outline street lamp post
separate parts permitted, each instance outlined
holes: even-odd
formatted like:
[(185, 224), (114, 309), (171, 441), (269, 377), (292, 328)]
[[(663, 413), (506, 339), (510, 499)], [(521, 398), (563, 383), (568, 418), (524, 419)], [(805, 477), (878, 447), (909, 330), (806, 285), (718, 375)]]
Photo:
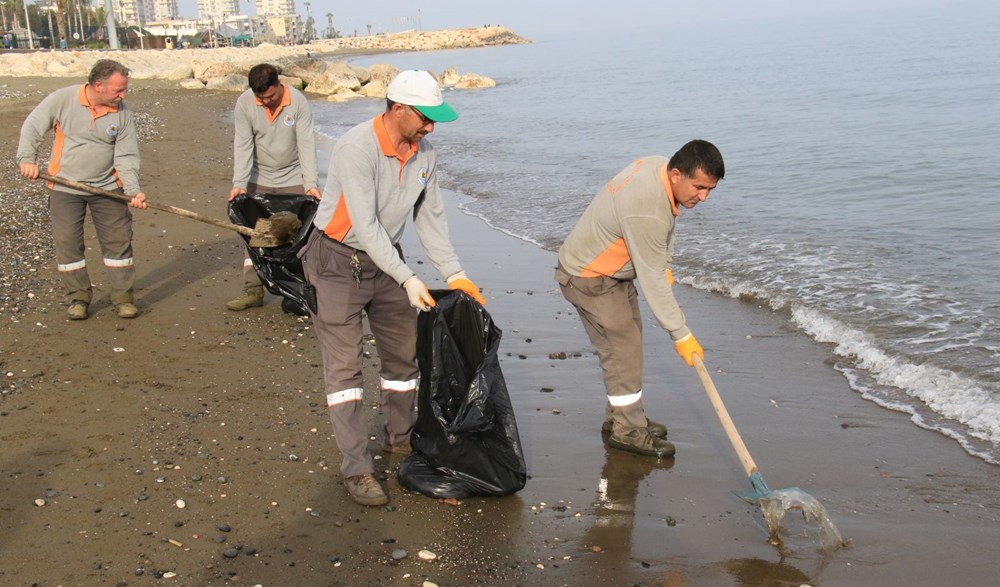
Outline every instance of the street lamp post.
[(27, 6), (27, 2), (22, 2), (24, 10), (25, 18), (25, 27), (28, 32), (29, 48), (33, 50), (34, 48), (33, 39), (33, 35), (30, 27), (30, 23), (28, 11)]
[(50, 50), (55, 51), (56, 47), (56, 42), (54, 37), (54, 33), (52, 23), (52, 1), (50, 0), (49, 7), (47, 11), (48, 25), (50, 36)]
[[(251, 38), (251, 47), (256, 46), (255, 37), (255, 27), (254, 16), (247, 14)], [(253, 0), (247, 0), (249, 5)]]
[(142, 25), (142, 11), (140, 10), (141, 4), (140, 2), (136, 2), (136, 16), (138, 24), (138, 34), (140, 42), (140, 49), (144, 49), (144, 45)]
[(109, 45), (111, 49), (116, 50), (120, 48), (116, 25), (114, 8), (113, 4), (113, 0), (105, 0), (105, 5), (106, 19), (105, 23), (108, 30), (109, 38)]
[(311, 40), (309, 37), (310, 32), (309, 28), (309, 22), (311, 18), (311, 3), (308, 1), (303, 2), (307, 12), (307, 18), (305, 30), (303, 35), (306, 43), (310, 42)]

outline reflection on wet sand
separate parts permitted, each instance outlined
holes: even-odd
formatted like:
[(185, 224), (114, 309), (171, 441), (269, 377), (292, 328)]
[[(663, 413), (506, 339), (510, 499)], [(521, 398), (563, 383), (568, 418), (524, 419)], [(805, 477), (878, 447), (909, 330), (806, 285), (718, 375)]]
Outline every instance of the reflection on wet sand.
[[(642, 490), (648, 496), (650, 477), (672, 470), (676, 461), (672, 458), (659, 460), (605, 448), (605, 461), (595, 485), (595, 496), (588, 513), (592, 521), (582, 538), (582, 547), (600, 557), (599, 564), (590, 566), (582, 585), (608, 584), (608, 580), (627, 580), (629, 584), (655, 585), (664, 587), (729, 586), (773, 586), (777, 587), (810, 585), (813, 581), (808, 574), (789, 564), (782, 556), (773, 561), (753, 557), (725, 560), (709, 566), (687, 564), (684, 558), (671, 558), (670, 533), (678, 522), (666, 516), (661, 540), (663, 560), (646, 562), (637, 558), (635, 553), (644, 549), (634, 547), (633, 540), (642, 533), (636, 531), (637, 501)], [(664, 487), (663, 479), (658, 479), (655, 486)]]
[(673, 467), (674, 459), (655, 459), (612, 449), (605, 448), (605, 462), (596, 485), (596, 497), (589, 511), (594, 521), (588, 528), (583, 539), (583, 546), (593, 552), (601, 552), (601, 567), (624, 571), (630, 567), (632, 556), (632, 542), (636, 504), (640, 485), (654, 470), (667, 471)]

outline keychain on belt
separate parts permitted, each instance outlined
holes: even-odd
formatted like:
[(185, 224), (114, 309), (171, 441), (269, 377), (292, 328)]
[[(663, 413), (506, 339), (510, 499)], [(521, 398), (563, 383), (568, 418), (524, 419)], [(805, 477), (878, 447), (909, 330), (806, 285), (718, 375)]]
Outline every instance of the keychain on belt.
[(356, 287), (360, 289), (361, 283), (361, 265), (360, 260), (356, 251), (353, 251), (351, 259), (351, 267), (352, 275), (355, 281)]

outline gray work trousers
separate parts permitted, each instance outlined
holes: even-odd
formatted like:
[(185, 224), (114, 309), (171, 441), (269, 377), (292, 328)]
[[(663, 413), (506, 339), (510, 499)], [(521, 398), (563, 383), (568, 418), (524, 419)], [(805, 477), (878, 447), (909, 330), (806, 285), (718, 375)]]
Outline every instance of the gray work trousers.
[(88, 207), (102, 252), (104, 264), (107, 269), (110, 301), (114, 304), (134, 302), (135, 267), (131, 242), (133, 237), (131, 211), (125, 202), (102, 196), (73, 194), (49, 189), (49, 210), (52, 226), (57, 267), (67, 302), (82, 301), (89, 304), (92, 300), (93, 290), (86, 264), (84, 234), (84, 223)]
[[(410, 305), (404, 289), (374, 264), (365, 252), (355, 250), (327, 237), (319, 230), (315, 230), (300, 254), (307, 281), (316, 288), (317, 310), (312, 316), (324, 362), (324, 384), (331, 421), (338, 446), (343, 456), (341, 471), (345, 478), (375, 471), (367, 449), (369, 437), (365, 422), (366, 415), (363, 397), (364, 382), (362, 377), (363, 333), (362, 316), (366, 314), (380, 360), (380, 398), (387, 444), (407, 445), (415, 419), (415, 402), (419, 371), (416, 364), (416, 311)], [(360, 285), (352, 273), (352, 258), (355, 254), (360, 265)]]
[(632, 280), (618, 280), (604, 276), (589, 278), (572, 276), (560, 266), (556, 268), (555, 278), (565, 299), (574, 305), (599, 359), (616, 432), (625, 432), (634, 428), (645, 428), (647, 424), (642, 402), (643, 358), (642, 325), (637, 291)]

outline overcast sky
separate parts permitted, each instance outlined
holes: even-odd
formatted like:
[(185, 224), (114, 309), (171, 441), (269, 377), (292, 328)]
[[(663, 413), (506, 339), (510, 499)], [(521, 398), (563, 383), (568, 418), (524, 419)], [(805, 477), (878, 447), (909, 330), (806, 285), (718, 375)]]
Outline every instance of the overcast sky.
[[(317, 22), (316, 27), (321, 33), (326, 25), (326, 13), (334, 14), (334, 27), (344, 34), (365, 33), (367, 24), (373, 25), (373, 32), (385, 32), (402, 29), (392, 19), (418, 18), (423, 30), (458, 28), (495, 24), (503, 25), (528, 38), (538, 39), (576, 31), (593, 31), (654, 26), (658, 20), (689, 26), (709, 26), (718, 19), (737, 20), (814, 14), (828, 12), (859, 12), (876, 10), (917, 8), (932, 6), (987, 6), (991, 0), (833, 0), (818, 2), (794, 0), (688, 0), (679, 3), (668, 0), (516, 0), (492, 1), (458, 0), (380, 0), (373, 2), (334, 0), (312, 0), (310, 10)], [(177, 0), (181, 16), (194, 18), (197, 14), (197, 0)], [(242, 14), (254, 14), (253, 1), (240, 0)], [(305, 18), (306, 11), (303, 0), (295, 0), (296, 10)]]

